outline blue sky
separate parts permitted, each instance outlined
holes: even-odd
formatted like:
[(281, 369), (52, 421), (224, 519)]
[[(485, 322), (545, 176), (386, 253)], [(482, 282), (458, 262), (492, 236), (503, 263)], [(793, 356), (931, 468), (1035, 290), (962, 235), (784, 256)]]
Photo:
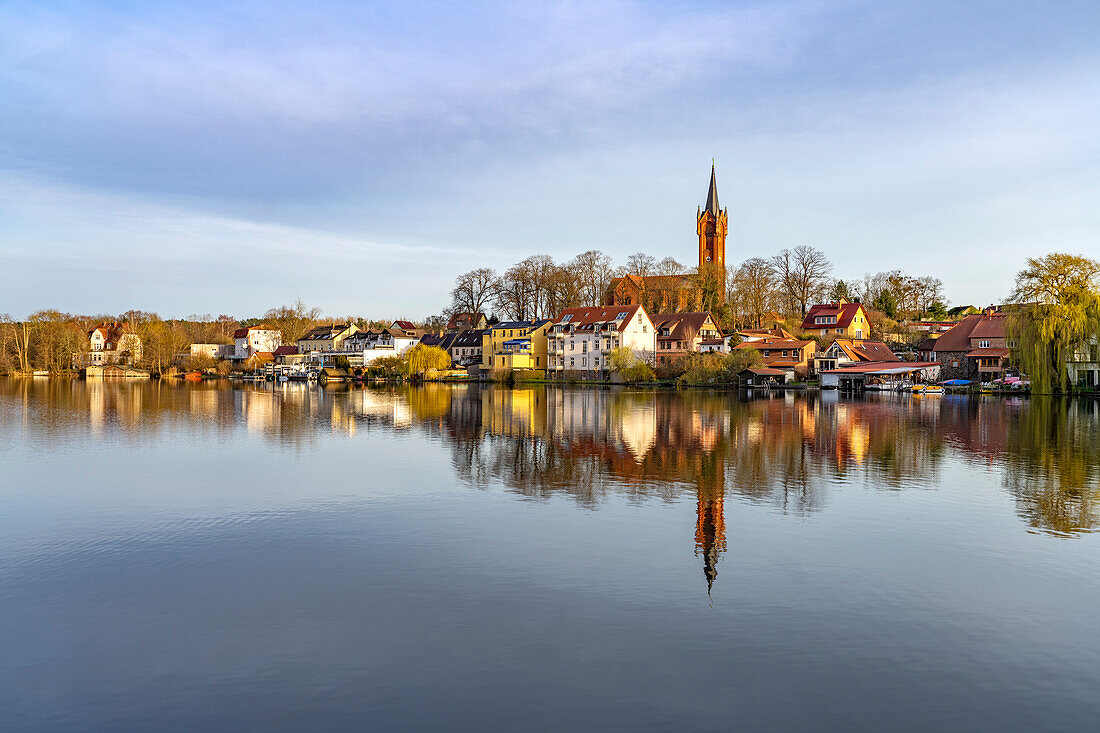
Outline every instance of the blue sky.
[(600, 248), (620, 262), (636, 250), (693, 262), (695, 208), (704, 201), (711, 157), (717, 157), (720, 196), (730, 213), (729, 262), (807, 243), (825, 251), (846, 279), (893, 267), (942, 278), (953, 303), (988, 303), (1004, 298), (1025, 257), (1057, 250), (1100, 256), (1100, 2), (758, 2), (368, 3), (0, 2), (0, 310), (20, 316), (43, 306), (90, 314), (140, 308), (178, 316), (199, 313), (252, 315), (299, 297), (331, 314), (422, 317), (441, 310), (455, 274), (480, 265), (501, 269), (529, 254), (547, 253), (562, 261), (585, 249)]

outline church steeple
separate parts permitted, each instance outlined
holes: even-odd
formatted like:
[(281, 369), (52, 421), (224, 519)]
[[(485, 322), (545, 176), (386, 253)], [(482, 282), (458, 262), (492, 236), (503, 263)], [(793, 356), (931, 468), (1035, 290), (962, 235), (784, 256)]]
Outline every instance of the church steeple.
[(705, 209), (717, 217), (720, 211), (716, 182), (715, 166), (712, 161), (712, 168), (709, 189)]
[(715, 167), (712, 161), (712, 168), (708, 193), (705, 208), (701, 208), (697, 215), (697, 232), (699, 239), (699, 273), (715, 268), (721, 271), (724, 283), (725, 263), (725, 244), (728, 220), (727, 212), (720, 207), (717, 189)]

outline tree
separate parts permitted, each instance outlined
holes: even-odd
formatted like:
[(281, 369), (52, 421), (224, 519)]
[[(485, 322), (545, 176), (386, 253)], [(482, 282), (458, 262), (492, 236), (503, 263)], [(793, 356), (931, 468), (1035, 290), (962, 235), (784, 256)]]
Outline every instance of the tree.
[(889, 318), (893, 319), (897, 313), (897, 306), (893, 292), (888, 288), (883, 288), (874, 298), (871, 302), (871, 306), (880, 311)]
[(451, 359), (448, 352), (438, 347), (421, 344), (417, 344), (408, 351), (405, 358), (407, 375), (417, 377), (422, 376), (431, 371), (437, 371), (449, 368), (451, 364)]
[(1029, 258), (1024, 269), (1018, 273), (1012, 298), (1020, 304), (1012, 311), (1008, 333), (1018, 341), (1018, 356), (1021, 367), (1030, 376), (1033, 392), (1065, 391), (1068, 386), (1067, 361), (1078, 350), (1100, 337), (1100, 262), (1077, 255), (1055, 253), (1039, 258)]
[(823, 294), (832, 266), (824, 253), (810, 246), (801, 245), (792, 250), (784, 249), (772, 259), (773, 267), (777, 275), (787, 308), (790, 312), (799, 311), (804, 317), (811, 302)]
[(828, 301), (834, 303), (842, 301), (852, 301), (854, 297), (847, 284), (843, 279), (838, 279), (833, 283), (828, 296)]
[(566, 266), (570, 271), (577, 285), (579, 301), (578, 305), (589, 306), (597, 306), (601, 304), (614, 274), (612, 259), (598, 250), (589, 250), (574, 257)]
[(478, 268), (462, 274), (456, 278), (455, 285), (451, 292), (451, 313), (481, 313), (488, 309), (495, 298), (499, 282), (496, 272), (490, 268)]
[(947, 318), (947, 311), (946, 306), (941, 300), (934, 300), (928, 308), (928, 314), (933, 320), (942, 321)]
[(730, 277), (727, 301), (736, 313), (740, 314), (746, 324), (750, 327), (757, 328), (761, 327), (764, 314), (775, 307), (777, 278), (775, 271), (768, 261), (760, 257), (753, 257), (740, 264)]
[(656, 378), (652, 368), (642, 360), (628, 347), (620, 347), (611, 351), (608, 356), (608, 363), (610, 371), (620, 374), (623, 381), (628, 383), (651, 382)]
[(306, 333), (315, 326), (321, 315), (320, 309), (316, 307), (309, 307), (300, 299), (296, 299), (290, 306), (284, 305), (270, 309), (265, 313), (264, 320), (280, 331), (284, 343), (292, 344), (296, 342)]

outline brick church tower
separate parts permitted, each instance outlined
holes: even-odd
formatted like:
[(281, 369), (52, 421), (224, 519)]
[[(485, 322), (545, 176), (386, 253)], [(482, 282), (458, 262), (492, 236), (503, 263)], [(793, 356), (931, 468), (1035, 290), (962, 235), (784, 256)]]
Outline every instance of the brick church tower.
[(705, 207), (700, 209), (697, 214), (697, 232), (699, 239), (699, 272), (714, 268), (721, 268), (724, 276), (725, 260), (725, 246), (728, 218), (726, 210), (720, 208), (716, 184), (715, 169), (713, 163), (708, 194)]

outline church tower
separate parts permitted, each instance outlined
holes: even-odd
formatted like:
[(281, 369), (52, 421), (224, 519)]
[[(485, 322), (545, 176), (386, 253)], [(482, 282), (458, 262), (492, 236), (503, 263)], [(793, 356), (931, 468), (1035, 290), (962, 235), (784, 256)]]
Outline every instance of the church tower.
[(714, 267), (721, 268), (724, 281), (725, 255), (725, 246), (728, 219), (726, 210), (720, 208), (716, 184), (715, 168), (712, 162), (710, 184), (705, 207), (700, 209), (697, 214), (697, 232), (699, 239), (699, 273)]

